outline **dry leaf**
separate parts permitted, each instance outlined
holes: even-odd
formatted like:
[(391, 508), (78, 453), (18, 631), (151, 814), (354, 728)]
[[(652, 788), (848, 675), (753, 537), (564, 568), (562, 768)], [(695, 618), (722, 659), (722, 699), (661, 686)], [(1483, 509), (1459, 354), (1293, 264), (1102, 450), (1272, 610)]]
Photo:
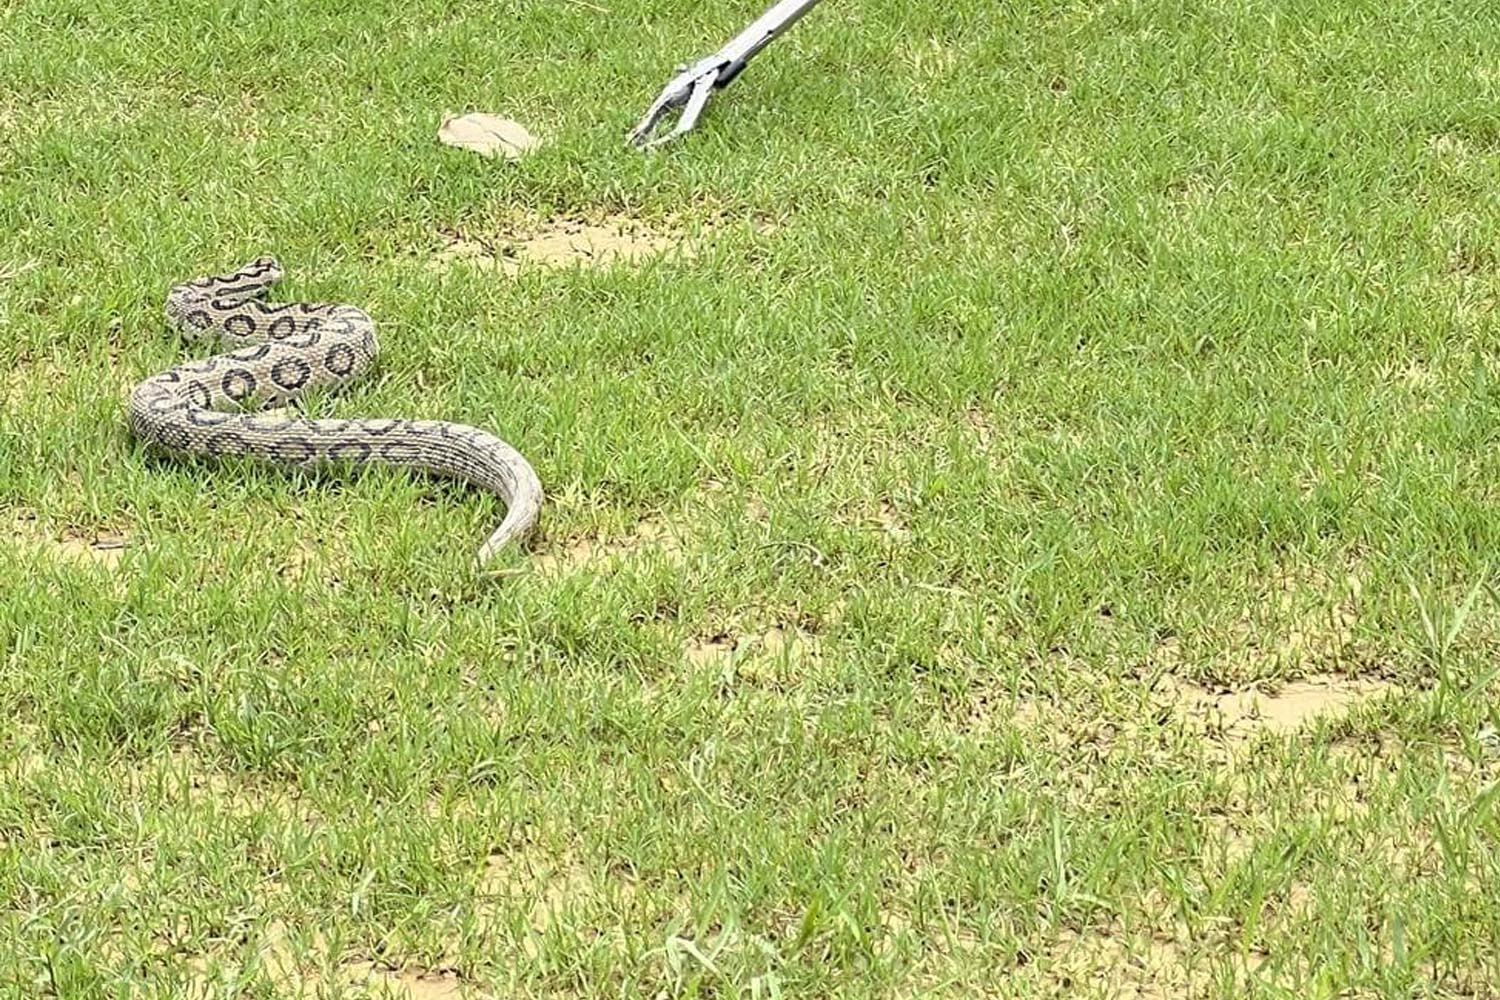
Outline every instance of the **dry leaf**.
[(458, 116), (445, 116), (438, 131), (439, 140), (444, 144), (476, 152), (486, 156), (503, 156), (507, 159), (515, 160), (538, 147), (541, 142), (518, 122), (485, 113), (476, 112)]

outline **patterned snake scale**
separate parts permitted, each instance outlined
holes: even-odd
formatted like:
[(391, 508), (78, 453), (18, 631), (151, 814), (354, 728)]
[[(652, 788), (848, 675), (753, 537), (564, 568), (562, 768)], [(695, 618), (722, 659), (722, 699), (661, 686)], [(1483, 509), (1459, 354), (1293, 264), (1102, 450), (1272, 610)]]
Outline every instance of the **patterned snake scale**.
[(529, 462), (509, 444), (482, 430), (461, 424), (424, 420), (376, 419), (331, 420), (253, 411), (286, 407), (312, 391), (342, 387), (371, 368), (378, 353), (374, 322), (364, 311), (351, 305), (308, 303), (270, 304), (264, 298), (284, 273), (275, 258), (261, 257), (233, 273), (201, 277), (173, 286), (166, 299), (166, 318), (189, 340), (216, 339), (227, 352), (176, 367), (146, 379), (134, 387), (129, 402), (129, 425), (143, 443), (190, 455), (245, 456), (293, 466), (381, 463), (456, 479), (498, 494), (509, 508), (503, 521), (477, 553), (481, 566), (510, 542), (524, 539), (535, 526), (543, 497), (540, 481)]

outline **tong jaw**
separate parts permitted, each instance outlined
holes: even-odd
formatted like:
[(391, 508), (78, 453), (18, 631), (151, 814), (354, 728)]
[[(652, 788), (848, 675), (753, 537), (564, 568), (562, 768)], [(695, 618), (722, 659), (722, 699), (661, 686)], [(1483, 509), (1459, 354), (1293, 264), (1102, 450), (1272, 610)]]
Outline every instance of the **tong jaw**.
[[(730, 61), (722, 55), (717, 53), (689, 66), (677, 66), (678, 75), (669, 82), (628, 136), (632, 144), (643, 149), (655, 147), (671, 141), (694, 128), (714, 90), (724, 86), (730, 79), (723, 74)], [(675, 127), (661, 135), (651, 139), (651, 134), (664, 119), (679, 108), (682, 112)]]
[[(719, 51), (692, 64), (677, 67), (678, 75), (669, 82), (628, 137), (631, 144), (641, 148), (654, 147), (680, 136), (695, 127), (713, 91), (727, 86), (743, 70), (750, 59), (800, 18), (820, 0), (780, 0)], [(668, 113), (680, 108), (682, 112), (678, 125), (666, 134), (654, 139), (648, 137)]]

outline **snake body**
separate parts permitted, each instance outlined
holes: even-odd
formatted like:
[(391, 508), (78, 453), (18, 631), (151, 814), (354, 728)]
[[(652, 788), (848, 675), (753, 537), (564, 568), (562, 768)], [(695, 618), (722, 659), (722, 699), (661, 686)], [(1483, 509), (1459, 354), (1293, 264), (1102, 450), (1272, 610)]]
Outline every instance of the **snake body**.
[(499, 495), (507, 507), (505, 518), (477, 553), (481, 565), (512, 541), (523, 540), (535, 526), (544, 494), (534, 469), (514, 447), (482, 429), (443, 421), (392, 419), (311, 419), (280, 410), (317, 390), (340, 388), (370, 370), (379, 352), (372, 318), (353, 305), (314, 303), (271, 304), (265, 298), (284, 273), (275, 258), (262, 257), (231, 273), (202, 276), (173, 286), (166, 299), (166, 318), (189, 340), (215, 340), (226, 351), (151, 376), (133, 387), (128, 408), (130, 429), (141, 442), (184, 455), (244, 456), (292, 466), (386, 464), (459, 480)]

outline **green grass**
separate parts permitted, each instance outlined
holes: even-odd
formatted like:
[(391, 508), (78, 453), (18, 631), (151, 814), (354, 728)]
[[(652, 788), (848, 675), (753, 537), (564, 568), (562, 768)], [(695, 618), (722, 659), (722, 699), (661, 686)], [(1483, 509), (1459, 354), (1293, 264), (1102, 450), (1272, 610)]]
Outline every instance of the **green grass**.
[[(1489, 997), (1500, 995), (1500, 713), (1495, 704), (1500, 457), (1500, 17), (1494, 4), (1166, 0), (982, 4), (831, 0), (717, 98), (689, 143), (647, 158), (622, 137), (676, 63), (714, 48), (761, 11), (757, 0), (522, 3), (0, 0), (0, 511), (21, 521), (0, 550), (0, 986), (8, 997), (282, 996), (298, 978), (333, 995), (361, 960), (495, 997), (1040, 996)], [(358, 303), (382, 324), (383, 368), (325, 412), (457, 419), (494, 429), (530, 456), (550, 494), (539, 550), (497, 581), (477, 578), (468, 560), (503, 511), (492, 499), (386, 472), (345, 480), (161, 460), (128, 439), (122, 405), (128, 385), (186, 355), (160, 318), (168, 284), (266, 252), (289, 268), (283, 295)], [(489, 232), (509, 214), (620, 213), (659, 226), (728, 219), (692, 258), (518, 276), (427, 266), (445, 228)], [(1296, 730), (1217, 733), (1160, 704), (1163, 682), (1235, 687), (1332, 674), (1387, 683), (1386, 694)], [(549, 140), (535, 156), (505, 165), (436, 144), (440, 115), (475, 108), (516, 117)], [(62, 557), (60, 539), (104, 530), (130, 539), (119, 565)], [(572, 566), (560, 554), (586, 536), (617, 554)]]

